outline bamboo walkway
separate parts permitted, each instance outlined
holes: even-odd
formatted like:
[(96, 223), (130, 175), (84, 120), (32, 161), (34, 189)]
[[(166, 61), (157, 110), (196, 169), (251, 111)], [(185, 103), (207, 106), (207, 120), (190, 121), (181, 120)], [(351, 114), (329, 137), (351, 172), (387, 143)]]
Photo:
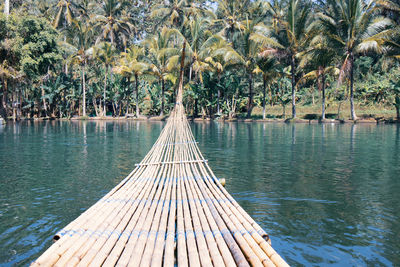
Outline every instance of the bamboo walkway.
[(54, 236), (55, 243), (42, 254), (31, 266), (190, 266), (289, 266), (270, 245), (268, 236), (256, 222), (247, 214), (224, 188), (214, 174), (198, 148), (185, 115), (182, 99), (182, 82), (180, 82), (176, 105), (158, 139), (141, 163), (118, 185), (91, 207)]

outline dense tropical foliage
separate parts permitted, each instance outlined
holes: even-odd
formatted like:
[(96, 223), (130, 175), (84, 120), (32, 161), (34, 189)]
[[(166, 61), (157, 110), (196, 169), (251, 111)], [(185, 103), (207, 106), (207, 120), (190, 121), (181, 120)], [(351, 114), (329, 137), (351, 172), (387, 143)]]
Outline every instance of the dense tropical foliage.
[(14, 119), (48, 117), (70, 118), (74, 116), (120, 116), (161, 115), (167, 114), (173, 104), (178, 78), (178, 69), (183, 41), (187, 42), (184, 73), (185, 85), (184, 101), (188, 114), (195, 116), (224, 116), (232, 118), (240, 114), (251, 116), (254, 107), (261, 107), (264, 119), (270, 106), (281, 105), (285, 114), (285, 105), (292, 104), (292, 118), (296, 117), (296, 103), (306, 105), (318, 99), (321, 106), (321, 118), (325, 119), (327, 106), (334, 102), (350, 102), (351, 119), (357, 119), (355, 104), (367, 105), (377, 103), (396, 109), (399, 117), (400, 100), (400, 0), (382, 0), (368, 1), (358, 0), (322, 1), (300, 0), (252, 1), (220, 0), (213, 1), (193, 0), (144, 1), (119, 0), (79, 0), (9, 1), (1, 2), (0, 29), (0, 116)]

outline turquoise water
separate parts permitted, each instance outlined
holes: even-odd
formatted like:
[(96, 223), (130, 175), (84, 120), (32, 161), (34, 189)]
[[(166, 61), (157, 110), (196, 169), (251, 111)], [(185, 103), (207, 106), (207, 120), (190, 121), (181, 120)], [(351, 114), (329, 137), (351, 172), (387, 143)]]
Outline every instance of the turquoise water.
[[(291, 265), (318, 266), (400, 266), (400, 128), (396, 125), (318, 125), (296, 124), (228, 123), (205, 122), (192, 124), (192, 129), (202, 151), (216, 175), (227, 179), (227, 189), (245, 209), (271, 236), (273, 246)], [(0, 126), (0, 266), (27, 265), (42, 253), (51, 243), (52, 235), (75, 218), (124, 178), (145, 155), (165, 124), (161, 122), (25, 122)]]

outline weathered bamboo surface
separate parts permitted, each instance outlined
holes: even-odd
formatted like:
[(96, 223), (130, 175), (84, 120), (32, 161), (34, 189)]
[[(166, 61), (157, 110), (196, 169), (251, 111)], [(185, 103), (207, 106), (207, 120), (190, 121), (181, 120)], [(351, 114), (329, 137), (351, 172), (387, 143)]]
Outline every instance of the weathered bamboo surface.
[(140, 164), (118, 185), (91, 207), (54, 236), (55, 243), (33, 262), (31, 266), (199, 266), (289, 266), (270, 245), (268, 236), (262, 229), (239, 205), (225, 189), (214, 174), (198, 148), (185, 115), (182, 99), (182, 70), (176, 105), (158, 139)]

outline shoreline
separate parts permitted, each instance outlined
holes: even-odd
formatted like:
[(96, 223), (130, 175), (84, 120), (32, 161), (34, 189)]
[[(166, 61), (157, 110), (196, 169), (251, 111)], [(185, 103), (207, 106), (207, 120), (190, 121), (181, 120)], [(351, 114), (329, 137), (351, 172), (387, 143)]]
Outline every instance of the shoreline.
[[(251, 119), (241, 118), (228, 119), (222, 118), (202, 118), (200, 117), (196, 118), (188, 117), (188, 120), (192, 122), (209, 122), (213, 121), (220, 122), (261, 123), (284, 123), (291, 124), (289, 123), (312, 124), (395, 124), (400, 123), (399, 121), (393, 118), (386, 119), (384, 118), (378, 118), (380, 119), (373, 118), (352, 120), (348, 119), (327, 119), (323, 120), (317, 119), (302, 119), (298, 118), (294, 119), (290, 118), (286, 119), (281, 119), (277, 118), (273, 119), (259, 119), (249, 118)], [(39, 118), (22, 118), (20, 121), (80, 121), (145, 121), (149, 122), (156, 121), (166, 121), (169, 116), (140, 116), (139, 118), (133, 117), (84, 117), (62, 118), (53, 118), (49, 117)], [(12, 119), (7, 121), (13, 123)], [(5, 120), (2, 121), (6, 124)]]

